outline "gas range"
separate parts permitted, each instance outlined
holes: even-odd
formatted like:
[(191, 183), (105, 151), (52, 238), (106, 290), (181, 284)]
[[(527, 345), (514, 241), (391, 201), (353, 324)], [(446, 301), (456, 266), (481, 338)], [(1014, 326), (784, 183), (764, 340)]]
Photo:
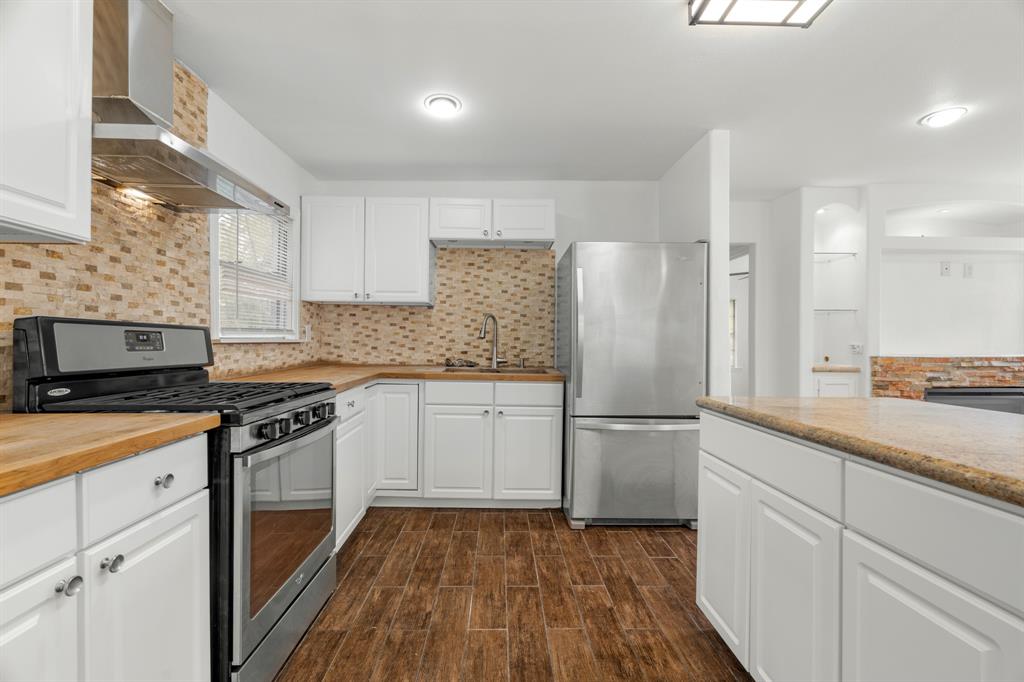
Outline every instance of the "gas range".
[(336, 393), (329, 383), (211, 382), (206, 367), (214, 363), (209, 331), (206, 327), (44, 317), (14, 320), (14, 410), (21, 412), (218, 412), (222, 425), (207, 435), (210, 514), (212, 680), (267, 681), (272, 680), (335, 586), (334, 474)]

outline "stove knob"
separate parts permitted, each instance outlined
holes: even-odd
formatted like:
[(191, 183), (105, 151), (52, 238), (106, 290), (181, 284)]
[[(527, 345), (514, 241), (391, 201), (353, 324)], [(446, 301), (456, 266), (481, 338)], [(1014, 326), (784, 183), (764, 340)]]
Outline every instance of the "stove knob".
[(328, 403), (325, 403), (327, 410), (327, 417), (331, 417), (335, 416), (336, 412), (336, 402), (332, 401)]
[(259, 424), (257, 431), (257, 437), (264, 440), (272, 440), (276, 439), (281, 435), (278, 422), (274, 421)]
[(310, 410), (303, 409), (296, 412), (293, 415), (295, 423), (301, 426), (305, 426), (310, 424), (312, 420), (312, 415)]
[(313, 417), (318, 420), (326, 419), (327, 415), (327, 404), (318, 404), (313, 407)]
[(277, 421), (279, 431), (281, 435), (287, 435), (291, 433), (292, 425), (291, 420), (287, 418), (282, 418)]

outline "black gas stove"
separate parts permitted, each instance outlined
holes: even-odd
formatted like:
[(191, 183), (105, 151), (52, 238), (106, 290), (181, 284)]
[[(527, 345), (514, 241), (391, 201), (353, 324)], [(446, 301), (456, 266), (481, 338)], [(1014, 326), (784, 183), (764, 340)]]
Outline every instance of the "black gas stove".
[(211, 382), (206, 368), (214, 362), (210, 333), (206, 327), (32, 316), (14, 321), (14, 410), (20, 412), (218, 412), (222, 425), (207, 434), (210, 514), (211, 594), (211, 676), (213, 680), (268, 681), (273, 678), (335, 586), (334, 469), (336, 392), (329, 383)]

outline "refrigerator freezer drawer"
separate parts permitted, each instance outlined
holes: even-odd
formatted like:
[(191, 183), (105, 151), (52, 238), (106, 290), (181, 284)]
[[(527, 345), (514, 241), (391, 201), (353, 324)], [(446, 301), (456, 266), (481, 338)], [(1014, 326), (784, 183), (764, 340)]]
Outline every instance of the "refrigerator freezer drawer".
[(696, 519), (699, 436), (699, 422), (695, 420), (573, 418), (572, 423), (572, 477), (569, 516), (574, 519), (600, 523), (615, 521), (679, 521)]

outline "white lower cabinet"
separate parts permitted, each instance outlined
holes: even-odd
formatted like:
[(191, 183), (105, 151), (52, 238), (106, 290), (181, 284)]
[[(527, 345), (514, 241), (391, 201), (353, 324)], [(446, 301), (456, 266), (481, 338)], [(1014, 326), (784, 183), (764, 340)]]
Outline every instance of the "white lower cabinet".
[(378, 432), (377, 421), (379, 414), (379, 402), (378, 387), (374, 386), (366, 389), (365, 404), (365, 426), (363, 472), (363, 506), (367, 508), (376, 495), (379, 476), (379, 469), (377, 455), (377, 444)]
[(425, 409), (424, 496), (438, 498), (490, 498), (492, 494), (493, 434), (493, 418), (490, 407), (470, 406), (428, 405)]
[(843, 532), (843, 680), (850, 682), (875, 680), (892, 682), (905, 681), (1024, 680), (1024, 621), (916, 564), (851, 531)]
[(336, 546), (340, 547), (348, 538), (364, 513), (364, 475), (363, 470), (366, 447), (366, 414), (362, 413), (351, 418), (338, 427), (335, 456), (335, 522)]
[(697, 567), (697, 603), (740, 662), (747, 668), (748, 639), (751, 477), (702, 451), (700, 455), (698, 516), (699, 520)]
[(418, 434), (419, 412), (419, 386), (415, 384), (380, 384), (377, 388), (377, 398), (374, 440), (379, 474), (377, 485), (379, 490), (416, 490), (418, 486)]
[(83, 591), (85, 614), (83, 621), (84, 680), (207, 680), (210, 674), (209, 513), (208, 491), (204, 490), (79, 553), (79, 571), (86, 582)]
[(756, 680), (816, 681), (825, 682), (839, 679), (840, 599), (840, 547), (842, 527), (836, 522), (754, 479), (751, 484), (751, 520), (749, 671)]
[(84, 597), (82, 577), (77, 576), (77, 566), (75, 557), (69, 557), (0, 592), (0, 680), (23, 682), (61, 682), (81, 679), (79, 664), (81, 641), (79, 627), (80, 611)]
[(556, 500), (561, 498), (561, 458), (563, 413), (560, 407), (511, 407), (497, 406), (494, 425), (494, 499), (533, 499)]
[(859, 375), (854, 373), (815, 373), (815, 393), (817, 397), (854, 397), (858, 395)]

